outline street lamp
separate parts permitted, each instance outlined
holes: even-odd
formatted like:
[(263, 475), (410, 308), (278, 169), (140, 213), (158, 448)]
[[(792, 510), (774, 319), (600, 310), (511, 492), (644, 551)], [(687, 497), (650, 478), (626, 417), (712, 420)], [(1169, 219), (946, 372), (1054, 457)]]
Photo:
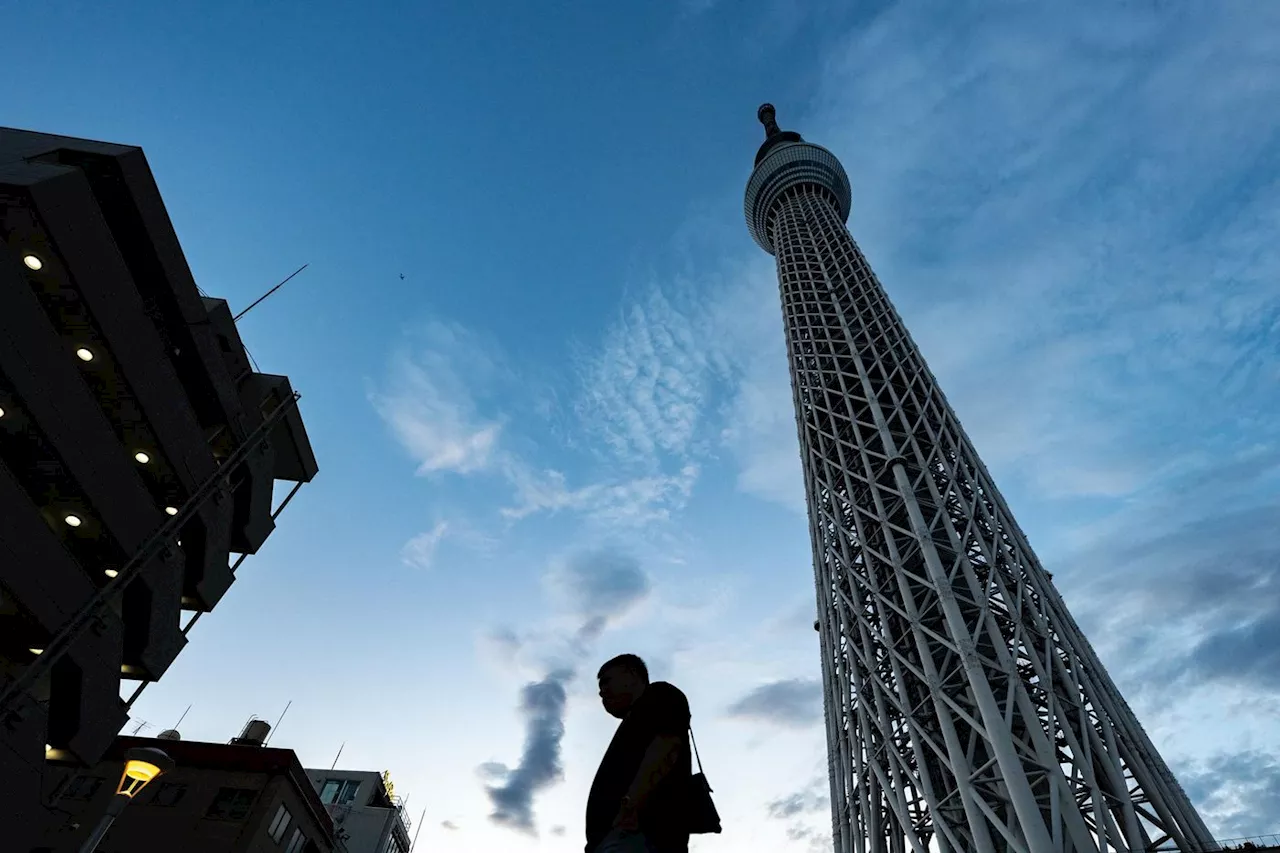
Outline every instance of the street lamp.
[(134, 747), (125, 752), (125, 767), (116, 791), (99, 823), (80, 849), (80, 853), (93, 853), (111, 826), (127, 804), (151, 781), (174, 767), (174, 761), (162, 750), (150, 747)]

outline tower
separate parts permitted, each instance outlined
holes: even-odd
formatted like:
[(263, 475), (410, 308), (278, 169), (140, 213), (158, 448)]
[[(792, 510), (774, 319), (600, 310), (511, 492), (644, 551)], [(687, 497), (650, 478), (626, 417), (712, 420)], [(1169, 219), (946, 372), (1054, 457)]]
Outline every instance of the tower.
[(755, 243), (776, 257), (814, 556), (836, 853), (968, 852), (1200, 851), (1216, 848), (1207, 829), (1106, 672), (1027, 542), (889, 300), (847, 229), (851, 190), (844, 168), (830, 152), (778, 127), (771, 104), (758, 111), (767, 133), (746, 190), (745, 217)]

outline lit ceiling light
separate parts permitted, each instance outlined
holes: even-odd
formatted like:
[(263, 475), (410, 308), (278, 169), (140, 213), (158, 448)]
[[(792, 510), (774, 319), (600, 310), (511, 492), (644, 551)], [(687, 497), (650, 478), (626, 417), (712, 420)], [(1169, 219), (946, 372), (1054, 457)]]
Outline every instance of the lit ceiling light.
[(4, 417), (5, 413), (5, 411), (1, 406), (0, 408), (0, 418)]
[(178, 512), (178, 508), (171, 506), (166, 506), (164, 511), (171, 516), (175, 516)]
[(119, 572), (114, 569), (105, 569), (104, 574), (108, 577), (113, 578), (118, 576)]
[(146, 464), (150, 462), (150, 456), (144, 452), (140, 451), (134, 454), (135, 460), (141, 464)]
[(88, 349), (83, 347), (76, 349), (76, 356), (86, 363), (94, 359), (94, 354)]
[(29, 648), (29, 652), (34, 655), (38, 655), (42, 654), (44, 650), (35, 648)]
[(66, 524), (74, 528), (81, 526), (82, 520), (77, 516), (73, 514), (68, 514), (63, 518)]
[(28, 253), (23, 258), (24, 263), (30, 270), (39, 271), (43, 266), (42, 260), (36, 255)]

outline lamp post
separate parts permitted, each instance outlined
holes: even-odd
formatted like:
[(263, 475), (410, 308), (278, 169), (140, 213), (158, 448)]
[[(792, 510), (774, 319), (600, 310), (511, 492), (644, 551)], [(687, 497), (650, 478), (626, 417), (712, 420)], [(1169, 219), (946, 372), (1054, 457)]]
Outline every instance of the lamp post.
[(93, 853), (111, 826), (127, 804), (151, 781), (174, 767), (174, 761), (162, 750), (150, 747), (134, 747), (125, 752), (125, 767), (115, 794), (109, 804), (101, 820), (80, 849), (80, 853)]

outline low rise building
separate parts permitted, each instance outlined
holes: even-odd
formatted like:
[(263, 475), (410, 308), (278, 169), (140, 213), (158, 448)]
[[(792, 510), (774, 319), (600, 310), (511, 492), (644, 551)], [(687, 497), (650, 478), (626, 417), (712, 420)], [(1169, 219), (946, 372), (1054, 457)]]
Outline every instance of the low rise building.
[(395, 795), (387, 774), (373, 771), (327, 770), (307, 769), (307, 773), (334, 825), (336, 833), (346, 846), (348, 853), (409, 853), (412, 845), (410, 834), (411, 823), (401, 800)]
[(118, 817), (99, 846), (98, 853), (136, 853), (140, 851), (181, 851), (185, 853), (349, 853), (336, 834), (333, 820), (293, 750), (263, 746), (270, 726), (254, 719), (239, 737), (227, 744), (181, 741), (173, 731), (156, 738), (118, 737), (98, 764), (83, 770), (69, 770), (47, 795), (41, 839), (31, 853), (52, 853), (78, 849), (104, 813), (120, 779), (125, 751), (135, 747), (158, 747), (174, 760), (174, 768), (146, 786)]

